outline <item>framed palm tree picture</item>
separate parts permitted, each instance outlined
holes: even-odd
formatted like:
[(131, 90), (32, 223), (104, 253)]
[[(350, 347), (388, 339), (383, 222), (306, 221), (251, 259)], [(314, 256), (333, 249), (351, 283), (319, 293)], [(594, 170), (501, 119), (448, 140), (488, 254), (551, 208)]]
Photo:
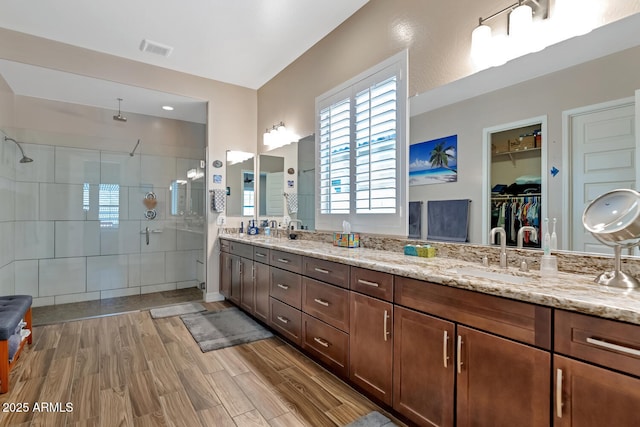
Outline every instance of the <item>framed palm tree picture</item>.
[(432, 184), (439, 184), (453, 182), (457, 182), (457, 134), (445, 137), (410, 145), (409, 154), (409, 185), (414, 186)]

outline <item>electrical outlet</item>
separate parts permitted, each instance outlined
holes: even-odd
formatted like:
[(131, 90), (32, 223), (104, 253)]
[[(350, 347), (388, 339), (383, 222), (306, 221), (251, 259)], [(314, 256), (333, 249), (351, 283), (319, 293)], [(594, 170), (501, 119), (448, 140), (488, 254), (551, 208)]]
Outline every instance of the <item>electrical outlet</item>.
[(202, 290), (206, 289), (205, 288), (205, 282), (201, 282), (199, 285), (199, 289)]

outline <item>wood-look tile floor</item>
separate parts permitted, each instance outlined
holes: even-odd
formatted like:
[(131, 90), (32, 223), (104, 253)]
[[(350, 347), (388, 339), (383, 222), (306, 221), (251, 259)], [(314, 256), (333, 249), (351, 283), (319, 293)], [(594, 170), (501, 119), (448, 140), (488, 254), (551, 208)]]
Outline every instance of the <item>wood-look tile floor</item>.
[[(34, 343), (26, 348), (10, 374), (10, 392), (0, 396), (0, 426), (184, 426), (188, 427), (209, 426), (342, 426), (373, 410), (378, 410), (402, 426), (400, 422), (280, 339), (274, 338), (206, 353), (202, 353), (179, 317), (152, 319), (147, 311), (34, 327)], [(208, 309), (224, 308), (228, 303), (205, 303)]]

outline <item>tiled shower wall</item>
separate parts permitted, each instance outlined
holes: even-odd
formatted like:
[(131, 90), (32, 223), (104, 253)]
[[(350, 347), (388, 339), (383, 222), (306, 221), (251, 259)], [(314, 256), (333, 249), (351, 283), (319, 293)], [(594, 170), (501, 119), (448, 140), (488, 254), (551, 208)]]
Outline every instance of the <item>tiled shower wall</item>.
[[(196, 286), (203, 278), (204, 238), (201, 215), (193, 215), (186, 221), (184, 217), (171, 215), (171, 182), (177, 179), (186, 180), (187, 169), (198, 169), (199, 160), (115, 152), (23, 143), (25, 153), (35, 161), (20, 165), (17, 149), (5, 142), (0, 150), (0, 294), (31, 294), (34, 298), (34, 305), (49, 305), (147, 293)], [(143, 200), (148, 192), (154, 192), (157, 198), (157, 217), (153, 220), (146, 220)], [(147, 226), (151, 232), (148, 245), (144, 233)]]

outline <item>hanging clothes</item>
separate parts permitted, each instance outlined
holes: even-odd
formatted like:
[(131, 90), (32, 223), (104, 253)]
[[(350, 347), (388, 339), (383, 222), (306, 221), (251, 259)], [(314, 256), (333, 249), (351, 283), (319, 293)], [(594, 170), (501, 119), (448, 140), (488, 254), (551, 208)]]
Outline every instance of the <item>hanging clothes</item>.
[(540, 196), (537, 195), (533, 196), (493, 196), (491, 206), (491, 227), (503, 227), (505, 230), (507, 245), (515, 246), (517, 242), (517, 235), (520, 228), (524, 226), (531, 226), (536, 229), (538, 238), (534, 241), (528, 231), (524, 233), (523, 244), (524, 247), (541, 248), (540, 220), (541, 210)]

